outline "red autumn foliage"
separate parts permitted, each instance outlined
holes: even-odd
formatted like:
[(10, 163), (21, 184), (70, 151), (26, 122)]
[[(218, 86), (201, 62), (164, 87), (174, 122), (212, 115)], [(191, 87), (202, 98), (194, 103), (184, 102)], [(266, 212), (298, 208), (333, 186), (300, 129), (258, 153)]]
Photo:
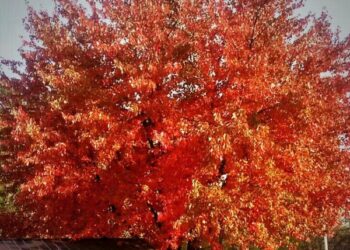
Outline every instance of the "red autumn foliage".
[(349, 89), (350, 37), (340, 41), (337, 33), (331, 31), (327, 15), (299, 17), (295, 13), (302, 3), (296, 0), (227, 0), (209, 1), (169, 0), (125, 1), (113, 0), (85, 1), (83, 5), (71, 0), (57, 0), (53, 15), (28, 8), (27, 29), (31, 35), (20, 51), (25, 64), (22, 72), (15, 62), (2, 60), (2, 64), (12, 67), (17, 79), (1, 73), (1, 182), (8, 201), (13, 200), (13, 209), (3, 209), (0, 219), (1, 237), (83, 238), (88, 237), (142, 237), (158, 248), (176, 248), (184, 241), (202, 241), (218, 249), (224, 245), (235, 245), (242, 248), (253, 245), (266, 249), (275, 249), (280, 246), (292, 246), (293, 242), (324, 234), (324, 225), (330, 233), (348, 211), (350, 186), (349, 163), (349, 101), (346, 94)]

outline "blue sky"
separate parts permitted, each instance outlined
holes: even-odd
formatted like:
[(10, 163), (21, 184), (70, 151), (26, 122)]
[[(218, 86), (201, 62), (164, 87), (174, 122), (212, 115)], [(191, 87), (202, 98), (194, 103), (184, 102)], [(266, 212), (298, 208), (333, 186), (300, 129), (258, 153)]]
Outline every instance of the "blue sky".
[[(26, 15), (26, 6), (25, 4), (26, 0), (0, 0), (0, 57), (7, 59), (20, 59), (17, 49), (21, 46), (21, 37), (26, 35), (22, 21), (22, 20)], [(319, 14), (324, 6), (332, 17), (333, 28), (339, 26), (342, 31), (341, 36), (344, 37), (350, 33), (350, 0), (307, 0), (304, 8), (301, 14), (305, 14), (311, 11)], [(52, 0), (27, 0), (35, 9), (52, 9), (54, 5)]]

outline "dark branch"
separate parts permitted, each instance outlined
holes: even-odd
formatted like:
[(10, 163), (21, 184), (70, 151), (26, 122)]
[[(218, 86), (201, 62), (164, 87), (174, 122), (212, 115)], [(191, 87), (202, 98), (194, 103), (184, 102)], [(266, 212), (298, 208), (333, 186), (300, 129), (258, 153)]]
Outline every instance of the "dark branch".
[(157, 227), (159, 228), (163, 225), (158, 221), (158, 213), (156, 209), (148, 202), (147, 201), (147, 206), (149, 209), (153, 216), (154, 221)]
[(263, 8), (267, 1), (264, 1), (258, 8), (255, 13), (255, 14), (253, 22), (252, 32), (248, 41), (248, 45), (249, 49), (252, 49), (254, 44), (255, 40), (256, 27), (261, 14), (261, 12)]
[(220, 176), (225, 174), (226, 159), (224, 158), (223, 158), (220, 163), (219, 168), (219, 174)]

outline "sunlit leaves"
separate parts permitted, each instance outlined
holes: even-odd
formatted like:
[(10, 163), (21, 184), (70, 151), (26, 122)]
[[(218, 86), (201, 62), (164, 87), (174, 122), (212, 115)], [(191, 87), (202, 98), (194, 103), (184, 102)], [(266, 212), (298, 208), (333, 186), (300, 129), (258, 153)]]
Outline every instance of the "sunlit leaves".
[[(0, 198), (13, 201), (14, 208), (4, 214), (16, 227), (1, 225), (2, 234), (14, 237), (143, 237), (160, 249), (177, 248), (182, 242), (190, 240), (210, 245), (215, 249), (229, 245), (245, 248), (252, 246), (273, 249), (323, 234), (323, 225), (331, 231), (346, 208), (349, 197), (349, 133), (348, 125), (349, 109), (346, 94), (349, 90), (348, 63), (349, 39), (340, 42), (329, 28), (325, 14), (319, 20), (311, 16), (300, 18), (292, 15), (302, 1), (283, 0), (263, 1), (117, 1), (113, 0), (87, 1), (82, 5), (70, 0), (57, 0), (55, 12), (51, 15), (29, 9), (27, 28), (31, 35), (21, 51), (25, 64), (24, 73), (19, 72), (17, 63), (3, 60), (2, 64), (10, 66), (20, 79), (10, 78), (1, 73), (0, 109), (1, 113), (1, 184), (9, 188), (0, 192)], [(324, 72), (331, 72), (326, 78)]]

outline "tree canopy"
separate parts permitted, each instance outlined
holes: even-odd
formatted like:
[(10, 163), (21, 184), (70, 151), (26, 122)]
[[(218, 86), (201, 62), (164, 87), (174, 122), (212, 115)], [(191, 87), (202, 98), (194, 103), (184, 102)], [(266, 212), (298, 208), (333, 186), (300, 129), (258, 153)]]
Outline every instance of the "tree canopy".
[(268, 250), (282, 246), (292, 247), (295, 242), (332, 231), (349, 209), (350, 176), (349, 167), (349, 101), (350, 37), (340, 40), (338, 33), (331, 30), (327, 14), (298, 16), (295, 11), (304, 4), (298, 0), (164, 0), (105, 0), (93, 1), (55, 0), (55, 12), (36, 11), (29, 7), (26, 27), (30, 35), (20, 50), (24, 63), (2, 60), (1, 65), (11, 67), (15, 78), (1, 72), (0, 80), (1, 150), (1, 204), (11, 204), (11, 210), (2, 205), (0, 224), (2, 237), (82, 238), (87, 237), (141, 237), (160, 249), (176, 248), (184, 241), (199, 241), (209, 243), (215, 250), (228, 243), (244, 249), (254, 245)]

